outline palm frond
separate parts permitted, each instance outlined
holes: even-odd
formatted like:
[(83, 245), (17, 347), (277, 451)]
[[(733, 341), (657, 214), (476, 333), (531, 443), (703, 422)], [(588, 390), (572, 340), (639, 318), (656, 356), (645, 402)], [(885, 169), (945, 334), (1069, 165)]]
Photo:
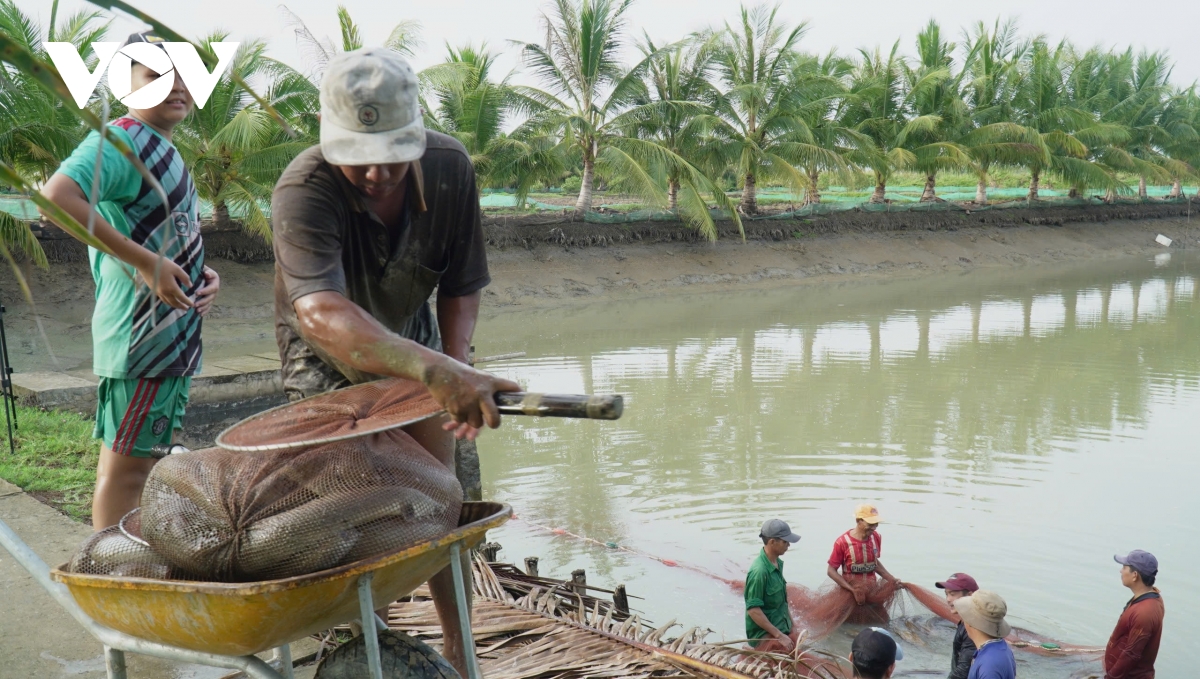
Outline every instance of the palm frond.
[(0, 240), (9, 252), (18, 252), (41, 269), (48, 269), (48, 262), (44, 251), (27, 223), (6, 212), (0, 211)]

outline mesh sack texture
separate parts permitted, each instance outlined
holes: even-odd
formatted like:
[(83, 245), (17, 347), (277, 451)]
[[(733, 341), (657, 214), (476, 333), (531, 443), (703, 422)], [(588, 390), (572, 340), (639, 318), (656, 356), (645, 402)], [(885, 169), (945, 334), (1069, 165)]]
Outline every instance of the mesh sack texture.
[(424, 385), (415, 381), (396, 379), (384, 379), (325, 393), (272, 409), (250, 417), (222, 432), (216, 442), (219, 446), (233, 450), (278, 449), (296, 448), (350, 438), (411, 424), (439, 414), (443, 410)]
[(304, 575), (408, 547), (444, 535), (457, 527), (463, 494), (455, 475), (403, 431), (393, 430), (301, 449), (251, 452), (237, 452), (216, 448), (170, 456), (154, 465), (141, 499), (143, 537), (180, 575), (193, 579), (239, 582), (278, 579)]
[(123, 519), (120, 524), (95, 533), (86, 540), (70, 561), (67, 568), (68, 572), (95, 575), (163, 579), (171, 579), (173, 575), (172, 565), (140, 539), (139, 510), (135, 509)]

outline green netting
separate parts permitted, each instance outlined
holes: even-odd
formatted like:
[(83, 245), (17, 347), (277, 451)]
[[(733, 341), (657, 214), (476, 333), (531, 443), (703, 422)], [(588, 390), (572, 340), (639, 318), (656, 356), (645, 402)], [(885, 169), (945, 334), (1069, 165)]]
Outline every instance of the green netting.
[[(517, 207), (517, 200), (515, 195), (510, 193), (503, 193), (485, 190), (484, 194), (480, 197), (480, 205), (484, 208), (502, 208), (509, 207), (513, 208)], [(533, 209), (544, 210), (561, 210), (568, 206), (548, 204), (527, 197), (526, 202), (526, 206)]]
[(0, 197), (0, 211), (6, 212), (24, 220), (37, 220), (39, 217), (36, 206), (29, 199), (21, 197)]

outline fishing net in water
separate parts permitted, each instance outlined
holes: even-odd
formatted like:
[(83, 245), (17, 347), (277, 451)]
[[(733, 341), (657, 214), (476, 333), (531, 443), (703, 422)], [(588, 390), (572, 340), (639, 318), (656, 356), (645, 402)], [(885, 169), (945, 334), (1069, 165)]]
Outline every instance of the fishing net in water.
[[(852, 593), (831, 583), (815, 590), (793, 583), (787, 583), (788, 603), (796, 629), (803, 630), (807, 642), (816, 642), (828, 637), (844, 624), (888, 626), (894, 620), (912, 621), (915, 616), (929, 614), (957, 624), (958, 617), (942, 594), (907, 582), (899, 588), (882, 579), (857, 583), (866, 598), (860, 606)], [(1015, 626), (1007, 641), (1015, 648), (1044, 656), (1071, 656), (1095, 659), (1103, 655), (1104, 647), (1083, 646), (1061, 642)], [(737, 592), (744, 592), (744, 582), (704, 573), (727, 582)], [(913, 630), (907, 626), (899, 631), (901, 637), (926, 633), (930, 630)]]
[(236, 452), (216, 448), (170, 456), (155, 465), (147, 481), (141, 500), (143, 536), (148, 544), (177, 570), (194, 578), (231, 582), (279, 579), (311, 573), (415, 545), (443, 535), (457, 527), (463, 493), (455, 475), (402, 430), (391, 430), (297, 450)]
[[(866, 598), (863, 604), (858, 604), (853, 593), (831, 584), (815, 591), (789, 582), (787, 586), (789, 607), (798, 628), (806, 630), (808, 640), (816, 641), (827, 637), (844, 624), (887, 626), (894, 619), (908, 618), (921, 613), (929, 613), (957, 624), (958, 618), (942, 594), (907, 582), (899, 588), (880, 578), (872, 583), (859, 583)], [(1046, 656), (1062, 655), (1100, 657), (1105, 648), (1068, 644), (1045, 637), (1024, 629), (1014, 627), (1007, 640), (1015, 648)]]

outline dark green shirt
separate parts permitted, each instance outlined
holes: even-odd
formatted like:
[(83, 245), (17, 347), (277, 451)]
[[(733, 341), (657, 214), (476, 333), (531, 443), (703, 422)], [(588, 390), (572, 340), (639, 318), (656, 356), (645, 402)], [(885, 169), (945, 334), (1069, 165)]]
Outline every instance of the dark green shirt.
[(764, 551), (760, 552), (750, 568), (745, 582), (746, 630), (748, 639), (760, 639), (767, 636), (767, 632), (756, 624), (749, 615), (749, 609), (760, 608), (772, 624), (782, 633), (789, 634), (792, 629), (792, 622), (787, 600), (786, 585), (782, 572), (784, 562), (777, 558), (777, 565), (772, 565)]

